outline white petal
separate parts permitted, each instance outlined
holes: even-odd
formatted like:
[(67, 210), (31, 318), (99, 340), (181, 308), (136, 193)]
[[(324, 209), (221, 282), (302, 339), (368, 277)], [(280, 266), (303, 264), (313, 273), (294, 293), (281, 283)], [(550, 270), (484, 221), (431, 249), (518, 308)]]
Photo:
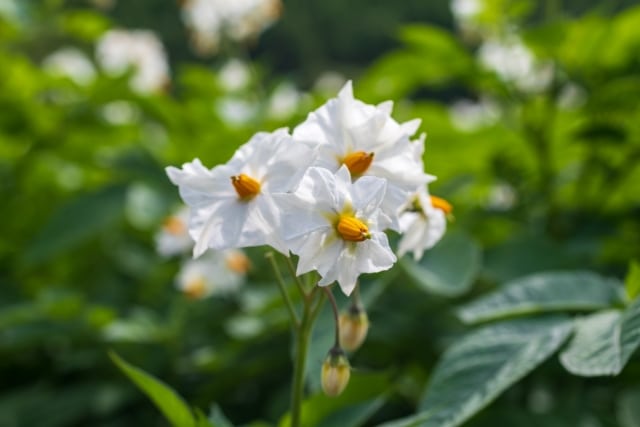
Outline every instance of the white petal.
[(402, 131), (406, 133), (409, 137), (410, 136), (414, 135), (420, 126), (421, 124), (421, 119), (414, 119), (400, 124)]
[(371, 176), (364, 176), (356, 180), (352, 188), (353, 200), (354, 208), (357, 210), (358, 214), (366, 218), (372, 215), (375, 210), (379, 209), (382, 202), (385, 196), (387, 184), (386, 180)]
[(380, 111), (388, 115), (390, 115), (392, 111), (393, 107), (393, 101), (389, 100), (378, 104), (377, 107)]
[(196, 243), (194, 250), (194, 257), (200, 256), (209, 247), (216, 249), (225, 249), (238, 247), (238, 241), (243, 227), (248, 215), (247, 203), (229, 200), (212, 206), (208, 209), (193, 211), (190, 226), (190, 231)]
[(372, 273), (386, 270), (392, 267), (397, 260), (390, 247), (386, 234), (382, 232), (375, 232), (370, 239), (359, 243), (357, 254), (357, 268), (359, 272), (366, 273)]

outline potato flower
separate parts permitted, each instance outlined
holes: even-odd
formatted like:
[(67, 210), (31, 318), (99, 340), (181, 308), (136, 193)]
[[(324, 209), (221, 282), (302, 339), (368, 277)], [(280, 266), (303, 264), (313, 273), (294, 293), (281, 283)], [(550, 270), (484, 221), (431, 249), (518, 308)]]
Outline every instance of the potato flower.
[(358, 276), (362, 273), (372, 273), (389, 269), (395, 263), (396, 258), (389, 246), (387, 237), (383, 230), (388, 227), (390, 221), (380, 208), (387, 187), (386, 180), (369, 176), (360, 178), (353, 183), (348, 168), (343, 165), (335, 174), (324, 168), (310, 167), (302, 178), (300, 184), (292, 194), (279, 196), (289, 205), (283, 210), (282, 235), (289, 245), (291, 252), (299, 256), (296, 274), (301, 275), (315, 269), (322, 277), (318, 284), (323, 287), (337, 281), (344, 293), (349, 296), (354, 289)]
[(410, 206), (400, 215), (400, 221), (402, 236), (398, 248), (398, 256), (402, 257), (405, 253), (412, 252), (416, 261), (422, 258), (424, 251), (433, 247), (443, 236), (446, 230), (446, 216), (452, 213), (452, 206), (445, 200), (441, 198), (429, 195), (425, 186), (413, 196)]
[(176, 286), (187, 296), (194, 299), (201, 299), (212, 295), (232, 292), (238, 289), (243, 282), (250, 265), (248, 257), (241, 250), (227, 250), (223, 251), (209, 251), (203, 256), (195, 260), (191, 259), (185, 262), (178, 273)]
[(182, 254), (188, 252), (193, 248), (194, 242), (188, 231), (189, 209), (185, 206), (166, 218), (163, 223), (161, 228), (155, 236), (156, 249), (159, 254), (166, 257)]
[(338, 95), (310, 114), (304, 122), (295, 128), (293, 135), (295, 139), (315, 144), (318, 148), (318, 155), (313, 165), (326, 168), (335, 173), (343, 164), (348, 168), (352, 178), (356, 180), (367, 175), (387, 179), (387, 190), (381, 207), (393, 221), (392, 228), (398, 230), (399, 226), (397, 220), (398, 208), (406, 202), (407, 197), (419, 187), (429, 181), (429, 177), (424, 173), (421, 162), (415, 158), (413, 144), (424, 145), (423, 139), (413, 142), (409, 139), (417, 130), (421, 120), (413, 120), (399, 125), (390, 115), (394, 103), (390, 101), (375, 106), (366, 104), (354, 98), (351, 81), (348, 81)]
[(208, 169), (197, 159), (183, 165), (181, 169), (169, 166), (166, 171), (171, 181), (179, 187), (180, 195), (191, 210), (189, 225), (189, 233), (196, 242), (193, 256), (198, 257), (209, 247), (217, 250), (265, 245), (269, 245), (283, 253), (288, 253), (287, 248), (277, 232), (281, 209), (276, 205), (273, 194), (286, 192), (292, 189), (313, 159), (313, 151), (304, 144), (294, 142), (286, 129), (281, 129), (271, 133), (261, 132), (253, 136), (250, 141), (239, 148), (228, 163)]

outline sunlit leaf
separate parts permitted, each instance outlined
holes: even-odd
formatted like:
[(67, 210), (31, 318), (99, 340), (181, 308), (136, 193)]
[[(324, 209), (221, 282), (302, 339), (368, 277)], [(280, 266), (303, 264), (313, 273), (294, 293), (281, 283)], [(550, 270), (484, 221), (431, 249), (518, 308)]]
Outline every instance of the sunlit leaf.
[(625, 279), (625, 289), (628, 297), (631, 301), (636, 298), (640, 292), (640, 263), (635, 261), (630, 264), (629, 270)]
[(620, 373), (640, 343), (640, 299), (637, 299), (626, 311), (608, 311), (597, 313), (587, 317), (576, 320), (576, 332), (567, 349), (561, 353), (560, 359), (564, 367), (573, 374), (584, 376), (593, 376), (616, 375)]
[(142, 370), (130, 364), (121, 358), (114, 352), (110, 352), (109, 355), (113, 362), (150, 398), (171, 424), (175, 427), (195, 427), (195, 419), (189, 407), (177, 393), (165, 384)]
[(546, 272), (528, 276), (508, 282), (502, 287), (494, 292), (464, 306), (458, 310), (458, 315), (465, 323), (473, 323), (505, 317), (544, 312), (576, 310), (584, 311), (611, 307), (623, 303), (622, 286), (616, 280), (604, 278), (596, 274), (588, 272)]
[(446, 351), (436, 368), (419, 407), (418, 415), (384, 424), (384, 427), (454, 427), (460, 425), (490, 403), (511, 385), (518, 381), (553, 354), (566, 340), (572, 328), (571, 321), (565, 317), (555, 316), (525, 320), (520, 319), (484, 327), (465, 336)]

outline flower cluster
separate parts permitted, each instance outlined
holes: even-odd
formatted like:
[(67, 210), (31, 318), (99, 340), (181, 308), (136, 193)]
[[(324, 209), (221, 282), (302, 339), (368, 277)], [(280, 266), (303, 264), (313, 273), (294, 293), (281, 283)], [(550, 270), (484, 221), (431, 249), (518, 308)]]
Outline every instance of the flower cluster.
[(182, 3), (183, 20), (191, 32), (192, 42), (196, 51), (202, 55), (211, 54), (217, 51), (222, 39), (226, 38), (236, 41), (244, 41), (255, 37), (277, 19), (280, 14), (281, 4), (280, 0), (187, 0)]
[[(229, 293), (238, 289), (243, 282), (250, 267), (250, 260), (241, 250), (233, 249), (229, 249), (221, 251), (209, 251), (203, 256), (197, 259), (189, 259), (183, 262), (176, 278), (176, 287), (189, 298), (200, 299), (213, 295)], [(181, 209), (166, 218), (162, 227), (155, 236), (156, 248), (160, 255), (166, 257), (178, 256), (193, 250), (194, 242), (188, 232), (189, 209), (183, 206)]]
[(297, 275), (316, 270), (321, 277), (318, 284), (322, 286), (337, 282), (346, 295), (352, 294), (360, 274), (388, 270), (398, 260), (391, 248), (385, 231), (391, 229), (403, 234), (399, 244), (399, 253), (413, 252), (417, 259), (441, 238), (446, 226), (445, 217), (452, 208), (444, 200), (428, 196), (427, 185), (436, 178), (425, 173), (422, 161), (424, 134), (412, 140), (420, 124), (419, 119), (400, 124), (391, 117), (392, 102), (370, 105), (354, 98), (351, 83), (347, 82), (337, 96), (313, 112), (290, 134), (286, 129), (258, 133), (239, 149), (227, 163), (208, 169), (197, 158), (179, 168), (167, 167), (167, 174), (190, 209), (188, 232), (195, 243), (194, 256), (198, 257), (208, 249), (222, 250), (254, 246), (268, 245), (288, 257), (290, 252), (298, 256)]

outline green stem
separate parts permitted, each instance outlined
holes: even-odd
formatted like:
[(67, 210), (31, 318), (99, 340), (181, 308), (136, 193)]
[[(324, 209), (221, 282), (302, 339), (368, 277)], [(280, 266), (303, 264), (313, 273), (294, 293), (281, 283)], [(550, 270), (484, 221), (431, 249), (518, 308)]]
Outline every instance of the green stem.
[(297, 275), (296, 269), (290, 257), (285, 257), (286, 259), (286, 263), (290, 273), (294, 280), (303, 298), (306, 300), (310, 297), (309, 296), (305, 290), (303, 285), (300, 279)]
[(325, 286), (323, 289), (329, 300), (332, 306), (333, 313), (334, 317), (335, 329), (335, 339), (334, 348), (340, 348), (340, 339), (339, 316), (339, 312), (335, 298), (330, 288)]
[(311, 303), (305, 299), (304, 304), (302, 319), (299, 327), (295, 336), (296, 340), (295, 347), (294, 372), (291, 399), (291, 427), (300, 427), (301, 413), (301, 409), (304, 392), (305, 373), (310, 337), (314, 319), (315, 310), (311, 310)]
[(296, 330), (299, 330), (301, 326), (301, 323), (299, 319), (289, 295), (286, 290), (286, 287), (279, 268), (275, 259), (273, 252), (267, 252), (266, 257), (271, 264), (276, 278), (277, 283), (290, 316)]

